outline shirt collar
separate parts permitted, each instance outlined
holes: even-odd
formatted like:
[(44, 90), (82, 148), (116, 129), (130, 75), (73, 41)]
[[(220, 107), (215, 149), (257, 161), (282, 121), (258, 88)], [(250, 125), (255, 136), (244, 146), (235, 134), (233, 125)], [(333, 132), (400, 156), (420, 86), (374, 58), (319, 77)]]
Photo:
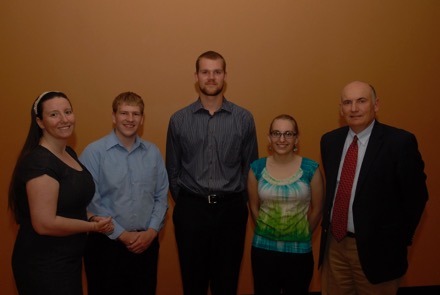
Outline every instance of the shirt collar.
[[(106, 148), (108, 150), (118, 145), (123, 148), (126, 149), (125, 147), (120, 141), (116, 134), (114, 129), (113, 129), (108, 138)], [(132, 151), (138, 148), (139, 147), (146, 148), (142, 141), (140, 140), (138, 135), (136, 135), (135, 141), (131, 150)]]
[(368, 127), (364, 129), (364, 130), (357, 134), (356, 134), (350, 127), (348, 136), (350, 137), (350, 143), (351, 141), (355, 135), (358, 137), (358, 141), (363, 145), (367, 143), (371, 134), (373, 128), (376, 121), (377, 120), (373, 120)]
[[(217, 112), (222, 111), (226, 111), (230, 113), (232, 113), (232, 103), (230, 102), (225, 98), (223, 98), (222, 105), (219, 110), (215, 111)], [(194, 102), (191, 106), (191, 110), (194, 114), (195, 113), (201, 110), (206, 110), (203, 106), (199, 97), (196, 102)]]

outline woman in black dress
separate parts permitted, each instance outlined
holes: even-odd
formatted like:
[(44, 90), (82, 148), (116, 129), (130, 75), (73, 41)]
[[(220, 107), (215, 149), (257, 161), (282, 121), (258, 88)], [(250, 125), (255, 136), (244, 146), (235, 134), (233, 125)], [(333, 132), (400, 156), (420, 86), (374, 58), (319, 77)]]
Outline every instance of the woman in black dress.
[(111, 218), (100, 219), (96, 222), (88, 222), (86, 208), (93, 196), (95, 189), (92, 176), (78, 160), (75, 152), (67, 145), (67, 141), (73, 133), (75, 119), (70, 102), (66, 95), (60, 92), (45, 92), (37, 98), (32, 107), (30, 128), (26, 141), (17, 161), (12, 178), (9, 193), (9, 205), (17, 221), (20, 225), (12, 257), (12, 266), (17, 288), (20, 295), (32, 294), (77, 295), (82, 294), (82, 257), (88, 231), (105, 233), (114, 230)]

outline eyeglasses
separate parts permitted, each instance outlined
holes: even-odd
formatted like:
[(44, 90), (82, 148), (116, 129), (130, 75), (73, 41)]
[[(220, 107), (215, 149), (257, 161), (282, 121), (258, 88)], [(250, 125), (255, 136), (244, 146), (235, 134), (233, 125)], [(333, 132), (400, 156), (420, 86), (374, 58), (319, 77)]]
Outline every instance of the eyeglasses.
[(270, 134), (271, 137), (274, 138), (281, 138), (281, 136), (284, 136), (285, 139), (292, 139), (293, 137), (297, 135), (298, 134), (292, 131), (287, 131), (283, 133), (279, 131), (271, 131)]

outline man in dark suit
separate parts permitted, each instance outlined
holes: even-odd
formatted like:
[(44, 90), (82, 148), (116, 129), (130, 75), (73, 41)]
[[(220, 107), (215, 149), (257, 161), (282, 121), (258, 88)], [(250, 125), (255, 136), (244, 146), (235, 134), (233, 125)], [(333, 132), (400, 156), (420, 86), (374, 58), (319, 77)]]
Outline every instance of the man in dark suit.
[[(407, 247), (412, 244), (412, 239), (428, 198), (424, 168), (424, 163), (418, 150), (418, 145), (415, 136), (407, 131), (382, 124), (376, 120), (376, 113), (379, 108), (379, 101), (373, 87), (365, 82), (355, 81), (345, 86), (342, 92), (340, 108), (341, 115), (348, 125), (324, 134), (321, 139), (321, 156), (326, 179), (326, 199), (323, 216), (319, 264), (322, 268), (322, 294), (332, 295), (359, 294), (396, 294), (401, 277), (406, 273), (408, 265), (407, 256)], [(349, 156), (352, 142), (356, 149), (352, 178), (347, 181), (342, 170), (347, 169), (344, 164)], [(344, 187), (348, 181), (350, 183), (346, 195), (346, 206), (341, 206)]]

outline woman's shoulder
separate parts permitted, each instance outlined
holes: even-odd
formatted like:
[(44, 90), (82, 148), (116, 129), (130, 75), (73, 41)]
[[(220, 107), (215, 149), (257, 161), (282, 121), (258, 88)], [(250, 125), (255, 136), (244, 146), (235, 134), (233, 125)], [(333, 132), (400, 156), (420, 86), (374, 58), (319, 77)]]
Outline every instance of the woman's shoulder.
[(54, 156), (50, 151), (40, 145), (38, 145), (24, 157), (22, 163), (26, 165), (41, 165), (42, 163), (49, 162), (52, 156)]
[(260, 158), (256, 160), (254, 160), (251, 164), (252, 167), (259, 167), (263, 166), (264, 167), (266, 165), (267, 157), (263, 157), (261, 158)]
[(312, 159), (304, 157), (302, 157), (302, 159), (301, 166), (303, 170), (305, 169), (316, 170), (319, 165), (318, 162)]
[(66, 150), (69, 155), (70, 155), (75, 159), (79, 158), (78, 157), (77, 154), (73, 148), (69, 146), (66, 146)]
[(251, 163), (251, 168), (254, 173), (256, 176), (260, 174), (261, 172), (266, 166), (267, 157), (263, 157), (256, 160)]
[(64, 169), (60, 163), (62, 163), (55, 155), (45, 148), (39, 145), (35, 148), (27, 155), (23, 158), (19, 166), (19, 171), (23, 178), (27, 180), (46, 174), (52, 177), (57, 178), (56, 176), (61, 173)]

